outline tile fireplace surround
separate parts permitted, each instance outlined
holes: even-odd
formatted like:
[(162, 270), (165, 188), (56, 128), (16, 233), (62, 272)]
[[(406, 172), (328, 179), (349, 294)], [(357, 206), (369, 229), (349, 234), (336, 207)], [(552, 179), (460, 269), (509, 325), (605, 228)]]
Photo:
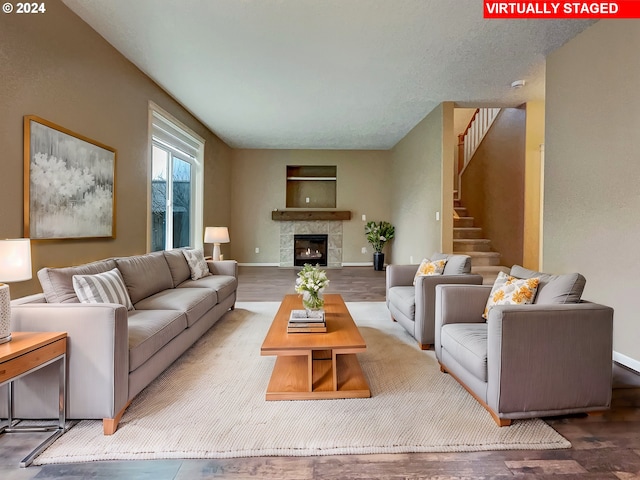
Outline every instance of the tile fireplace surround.
[(294, 234), (324, 234), (328, 235), (327, 253), (327, 268), (342, 268), (342, 251), (343, 229), (342, 221), (284, 221), (280, 222), (280, 267), (294, 267)]

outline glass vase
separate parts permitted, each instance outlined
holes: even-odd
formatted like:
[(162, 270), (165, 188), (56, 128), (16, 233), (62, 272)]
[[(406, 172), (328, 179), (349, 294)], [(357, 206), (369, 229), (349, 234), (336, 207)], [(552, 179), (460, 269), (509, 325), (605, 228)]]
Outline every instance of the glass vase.
[(314, 312), (322, 310), (324, 303), (324, 299), (321, 291), (314, 292), (304, 291), (302, 298), (302, 302), (304, 307), (307, 312), (308, 316)]

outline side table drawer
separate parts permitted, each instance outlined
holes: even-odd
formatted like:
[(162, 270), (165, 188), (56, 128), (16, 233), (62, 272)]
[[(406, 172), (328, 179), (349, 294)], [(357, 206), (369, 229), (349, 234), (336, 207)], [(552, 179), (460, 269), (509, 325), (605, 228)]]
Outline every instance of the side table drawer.
[(35, 350), (4, 362), (0, 363), (0, 384), (18, 376), (36, 367), (41, 365), (58, 356), (66, 353), (66, 338), (63, 338), (43, 346)]

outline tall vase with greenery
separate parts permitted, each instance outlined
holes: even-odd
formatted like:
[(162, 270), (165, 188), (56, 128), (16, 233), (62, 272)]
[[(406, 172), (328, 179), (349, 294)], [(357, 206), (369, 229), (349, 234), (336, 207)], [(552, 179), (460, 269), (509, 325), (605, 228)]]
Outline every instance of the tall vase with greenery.
[(393, 225), (385, 221), (376, 222), (372, 221), (366, 223), (365, 228), (365, 234), (368, 242), (374, 250), (374, 270), (383, 270), (384, 262), (384, 254), (382, 251), (386, 243), (393, 239), (395, 234), (395, 229)]

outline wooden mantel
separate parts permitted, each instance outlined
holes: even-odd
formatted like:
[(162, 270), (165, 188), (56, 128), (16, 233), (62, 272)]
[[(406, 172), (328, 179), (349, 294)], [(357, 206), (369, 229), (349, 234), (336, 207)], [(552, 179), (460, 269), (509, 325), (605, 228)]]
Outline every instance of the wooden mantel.
[(325, 210), (274, 210), (272, 213), (272, 220), (279, 221), (303, 221), (326, 220), (336, 221), (349, 220), (351, 219), (351, 211)]

